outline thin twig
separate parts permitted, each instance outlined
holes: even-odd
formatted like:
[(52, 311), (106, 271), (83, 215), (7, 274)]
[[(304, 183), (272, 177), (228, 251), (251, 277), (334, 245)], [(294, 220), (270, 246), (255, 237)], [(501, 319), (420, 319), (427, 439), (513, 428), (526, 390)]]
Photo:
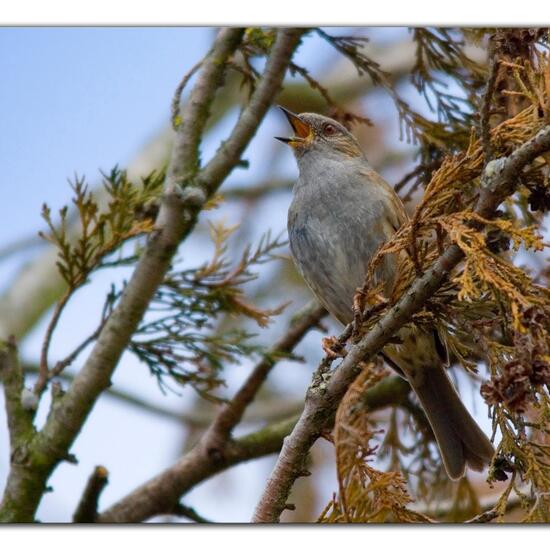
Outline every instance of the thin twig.
[(489, 72), (489, 76), (483, 98), (480, 115), (480, 125), (481, 141), (484, 153), (485, 161), (485, 165), (492, 160), (493, 154), (490, 139), (490, 133), (491, 129), (490, 122), (492, 101), (496, 87), (499, 65), (499, 60), (497, 59), (495, 49), (491, 40), (489, 49), (490, 63)]
[(415, 177), (420, 175), (424, 169), (423, 165), (421, 163), (411, 171), (404, 175), (401, 180), (398, 181), (394, 186), (394, 190), (398, 195), (406, 184), (410, 181)]
[(214, 523), (201, 515), (196, 512), (194, 508), (180, 504), (178, 504), (172, 511), (170, 514), (187, 518), (197, 523), (204, 524), (209, 524)]
[(193, 75), (197, 72), (202, 65), (205, 59), (202, 59), (193, 66), (184, 76), (178, 85), (174, 93), (171, 105), (171, 116), (172, 126), (174, 130), (177, 130), (178, 125), (182, 122), (177, 120), (180, 116), (180, 109), (181, 97), (184, 89)]
[(66, 368), (71, 365), (81, 352), (91, 343), (97, 339), (105, 323), (106, 319), (104, 319), (92, 334), (91, 334), (68, 355), (63, 359), (57, 362), (56, 363), (49, 373), (48, 380), (60, 375), (64, 370)]
[(37, 379), (33, 390), (36, 396), (40, 397), (48, 382), (50, 375), (48, 363), (48, 354), (54, 332), (62, 313), (72, 294), (71, 290), (69, 288), (56, 305), (45, 334), (41, 350), (40, 365), (39, 375)]
[(276, 363), (276, 358), (282, 355), (290, 353), (310, 329), (318, 326), (320, 321), (326, 314), (325, 308), (313, 300), (296, 314), (293, 322), (285, 333), (267, 352), (264, 357), (254, 368), (249, 376), (231, 400), (224, 405), (212, 423), (205, 437), (209, 452), (215, 451), (221, 454), (223, 446), (227, 442), (233, 428), (240, 422), (247, 407), (253, 400), (257, 392)]

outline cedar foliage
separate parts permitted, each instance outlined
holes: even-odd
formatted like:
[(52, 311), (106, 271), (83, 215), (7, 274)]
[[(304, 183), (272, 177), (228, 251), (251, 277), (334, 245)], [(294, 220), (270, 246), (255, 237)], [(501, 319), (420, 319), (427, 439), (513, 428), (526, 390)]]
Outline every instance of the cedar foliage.
[[(453, 362), (460, 364), (473, 379), (489, 379), (480, 386), (493, 423), (493, 434), (500, 440), (488, 476), (488, 483), (506, 482), (491, 519), (503, 520), (509, 498), (518, 498), (523, 512), (522, 521), (549, 521), (550, 460), (548, 434), (550, 411), (550, 295), (547, 271), (532, 273), (515, 259), (521, 254), (535, 254), (544, 250), (543, 229), (549, 173), (548, 156), (541, 158), (520, 176), (515, 193), (506, 200), (497, 218), (488, 221), (473, 212), (483, 169), (498, 170), (498, 158), (509, 154), (520, 144), (536, 135), (550, 120), (550, 62), (547, 45), (547, 33), (507, 30), (495, 32), (488, 40), (497, 78), (481, 100), (488, 102), (488, 141), (484, 143), (480, 125), (472, 125), (471, 118), (448, 115), (458, 106), (443, 95), (436, 109), (441, 126), (425, 125), (420, 140), (421, 156), (430, 155), (437, 163), (412, 218), (379, 251), (371, 263), (365, 286), (356, 300), (361, 311), (366, 306), (375, 307), (359, 330), (364, 334), (399, 297), (418, 273), (422, 273), (451, 242), (458, 245), (465, 255), (464, 261), (412, 322), (432, 331), (435, 327)], [(404, 446), (399, 437), (386, 438), (384, 444), (393, 447), (394, 454), (413, 454), (407, 462), (413, 466), (416, 481), (403, 488), (413, 469), (400, 461), (403, 470), (385, 478), (368, 464), (374, 450), (368, 445), (374, 434), (366, 428), (368, 410), (358, 419), (356, 399), (358, 379), (340, 405), (334, 430), (340, 490), (320, 519), (324, 521), (431, 521), (414, 515), (404, 494), (417, 497), (414, 509), (428, 508), (435, 495), (453, 504), (440, 520), (469, 519), (480, 510), (479, 501), (466, 479), (453, 488), (433, 465), (423, 445)], [(419, 55), (415, 78), (423, 77), (418, 91), (439, 94), (437, 86), (425, 84), (431, 73), (425, 66), (440, 67), (433, 58), (433, 47), (446, 51), (446, 71), (449, 76), (477, 70), (443, 40), (431, 41), (431, 49), (425, 48), (425, 31), (415, 32)], [(387, 253), (399, 254), (402, 269), (391, 299), (386, 302), (368, 282), (382, 257)], [(462, 135), (471, 134), (463, 150), (453, 139), (436, 153), (427, 150), (432, 129), (458, 125)], [(470, 96), (470, 112), (480, 111), (484, 105)], [(486, 40), (489, 33), (478, 31), (476, 40)], [(363, 390), (368, 386), (369, 376), (362, 376)], [(487, 365), (487, 374), (479, 369), (479, 361)]]

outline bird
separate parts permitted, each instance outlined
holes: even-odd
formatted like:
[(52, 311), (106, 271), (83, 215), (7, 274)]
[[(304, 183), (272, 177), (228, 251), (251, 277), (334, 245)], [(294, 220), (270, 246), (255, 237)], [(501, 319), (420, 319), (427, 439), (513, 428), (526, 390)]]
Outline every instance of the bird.
[[(293, 130), (294, 136), (275, 138), (291, 147), (298, 166), (299, 176), (293, 187), (287, 222), (290, 251), (297, 269), (315, 296), (334, 318), (345, 326), (353, 320), (353, 300), (358, 288), (362, 288), (370, 261), (375, 253), (408, 219), (403, 203), (394, 190), (370, 165), (357, 140), (347, 128), (335, 120), (316, 113), (297, 114), (280, 106)], [(476, 471), (482, 471), (486, 464), (490, 464), (494, 454), (493, 445), (465, 407), (447, 373), (445, 354), (436, 333), (409, 324), (398, 331), (396, 340), (383, 346), (382, 356), (397, 373), (408, 381), (425, 413), (434, 434), (447, 476), (456, 481), (465, 475), (466, 466)], [(400, 267), (394, 254), (386, 254), (375, 272), (374, 283), (381, 286), (387, 298), (390, 294)]]

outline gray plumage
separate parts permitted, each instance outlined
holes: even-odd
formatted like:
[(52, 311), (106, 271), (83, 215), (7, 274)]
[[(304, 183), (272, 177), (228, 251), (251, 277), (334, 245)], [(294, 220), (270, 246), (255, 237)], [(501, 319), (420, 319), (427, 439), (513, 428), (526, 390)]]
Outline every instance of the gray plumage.
[[(407, 219), (403, 205), (391, 187), (371, 168), (354, 137), (338, 122), (314, 113), (296, 115), (284, 110), (297, 135), (292, 138), (277, 138), (292, 145), (297, 161), (300, 175), (293, 189), (293, 198), (288, 215), (288, 228), (290, 247), (297, 268), (313, 292), (330, 313), (344, 325), (353, 319), (352, 307), (354, 294), (363, 284), (368, 264), (374, 253)], [(402, 343), (387, 345), (382, 352), (399, 373), (407, 379), (416, 393), (434, 432), (449, 477), (456, 480), (464, 474), (466, 464), (478, 471), (491, 460), (494, 451), (490, 442), (463, 405), (447, 374), (437, 350), (434, 335), (406, 326), (398, 334)], [(388, 296), (392, 288), (397, 268), (396, 257), (387, 254), (375, 275), (375, 283), (382, 283)]]

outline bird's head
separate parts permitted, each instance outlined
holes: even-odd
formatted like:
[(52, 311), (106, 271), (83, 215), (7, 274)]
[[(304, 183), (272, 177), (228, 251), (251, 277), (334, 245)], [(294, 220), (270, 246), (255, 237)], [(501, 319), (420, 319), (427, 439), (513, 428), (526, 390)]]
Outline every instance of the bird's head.
[(296, 156), (301, 157), (306, 154), (313, 153), (328, 157), (336, 156), (342, 158), (349, 158), (362, 157), (363, 153), (355, 137), (340, 123), (328, 117), (314, 113), (302, 113), (298, 115), (280, 106), (286, 116), (295, 134), (291, 137), (277, 137), (276, 139), (291, 146)]

